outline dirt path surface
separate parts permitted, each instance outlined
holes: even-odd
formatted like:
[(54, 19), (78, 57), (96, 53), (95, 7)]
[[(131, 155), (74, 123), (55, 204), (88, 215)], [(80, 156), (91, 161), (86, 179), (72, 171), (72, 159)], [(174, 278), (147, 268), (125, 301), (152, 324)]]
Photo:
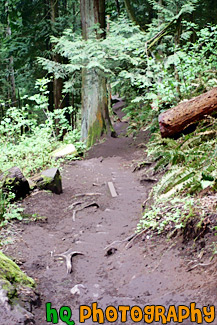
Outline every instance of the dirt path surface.
[[(88, 159), (66, 164), (61, 172), (63, 179), (63, 195), (58, 195), (42, 192), (32, 195), (25, 200), (26, 213), (35, 213), (39, 216), (47, 217), (45, 221), (19, 225), (20, 234), (15, 244), (8, 247), (8, 253), (16, 259), (20, 261), (21, 267), (30, 276), (37, 279), (39, 291), (41, 295), (41, 306), (33, 309), (36, 325), (48, 325), (46, 321), (45, 304), (50, 301), (55, 309), (66, 305), (71, 307), (75, 324), (79, 324), (79, 305), (90, 305), (94, 302), (98, 302), (98, 307), (104, 309), (108, 306), (128, 305), (132, 306), (137, 305), (143, 307), (147, 305), (188, 305), (192, 302), (196, 302), (199, 307), (205, 305), (215, 305), (217, 300), (216, 277), (216, 269), (214, 264), (206, 267), (197, 267), (189, 272), (188, 262), (194, 258), (190, 253), (183, 256), (181, 244), (176, 247), (172, 247), (173, 242), (168, 242), (164, 239), (152, 239), (144, 235), (141, 241), (133, 243), (132, 248), (126, 249), (127, 242), (116, 243), (106, 249), (113, 241), (121, 241), (133, 233), (142, 213), (141, 206), (152, 186), (148, 183), (141, 186), (138, 173), (133, 173), (132, 160), (144, 160), (144, 150), (138, 149), (137, 145), (144, 142), (145, 134), (142, 133), (136, 141), (129, 137), (124, 137), (122, 132), (127, 126), (123, 123), (117, 122), (116, 128), (121, 137), (111, 138), (90, 150)], [(68, 275), (65, 260), (54, 257), (69, 250), (80, 252), (85, 255), (74, 256), (72, 260), (72, 273)], [(118, 194), (117, 198), (112, 198), (107, 185), (108, 181), (113, 183)], [(74, 207), (78, 210), (89, 204), (90, 206), (73, 214), (73, 203), (77, 203)], [(73, 294), (70, 290), (78, 285), (79, 292)], [(8, 323), (0, 322), (3, 325), (17, 325), (12, 320)], [(84, 324), (94, 324), (90, 318)], [(85, 192), (93, 195), (79, 196)], [(183, 324), (192, 324), (188, 319)], [(133, 324), (129, 317), (127, 324)], [(121, 324), (120, 318), (115, 324)], [(60, 321), (59, 324), (66, 324)]]

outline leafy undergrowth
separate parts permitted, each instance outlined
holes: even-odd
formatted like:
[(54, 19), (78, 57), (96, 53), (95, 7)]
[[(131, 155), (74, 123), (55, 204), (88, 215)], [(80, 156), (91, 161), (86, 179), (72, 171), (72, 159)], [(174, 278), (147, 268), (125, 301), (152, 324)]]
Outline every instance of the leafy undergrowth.
[[(60, 165), (61, 160), (55, 160), (51, 154), (56, 148), (60, 147), (64, 144), (73, 143), (80, 154), (84, 149), (84, 144), (80, 142), (80, 132), (77, 130), (70, 130), (65, 136), (63, 142), (58, 141), (58, 138), (55, 136), (52, 121), (47, 120), (44, 124), (37, 126), (34, 120), (28, 120), (23, 112), (16, 109), (10, 109), (6, 118), (1, 122), (0, 129), (0, 148), (1, 152), (0, 159), (0, 171), (3, 172), (14, 166), (19, 166), (22, 170), (25, 176), (29, 176), (45, 168), (52, 167)], [(29, 129), (28, 133), (21, 134), (21, 131), (24, 127)]]
[[(149, 198), (146, 203), (144, 214), (137, 227), (138, 232), (144, 229), (152, 229), (155, 233), (162, 234), (167, 234), (170, 238), (180, 233), (185, 241), (191, 239), (197, 240), (202, 237), (208, 232), (212, 232), (217, 235), (217, 224), (216, 220), (217, 196), (216, 192), (217, 186), (217, 141), (216, 137), (217, 131), (217, 119), (213, 117), (207, 117), (204, 121), (200, 122), (195, 131), (189, 135), (184, 135), (177, 140), (171, 139), (162, 139), (159, 133), (154, 135), (147, 148), (148, 157), (154, 162), (154, 167), (149, 168), (149, 175), (155, 175), (163, 172), (163, 176), (151, 192)], [(152, 201), (152, 205), (147, 203)]]
[(10, 141), (4, 141), (4, 138), (0, 143), (0, 149), (2, 153), (0, 157), (0, 168), (2, 172), (10, 168), (15, 166), (19, 166), (22, 170), (26, 176), (33, 174), (46, 167), (53, 165), (55, 166), (58, 163), (51, 157), (50, 153), (55, 149), (57, 145), (56, 141), (52, 138), (46, 129), (41, 128), (41, 129), (38, 128), (34, 130), (34, 133), (28, 136), (25, 135), (20, 138), (18, 142), (14, 143)]
[[(55, 115), (49, 117), (43, 123), (38, 126), (37, 121), (32, 118), (29, 120), (25, 110), (20, 110), (16, 108), (12, 108), (7, 111), (6, 117), (1, 121), (0, 128), (0, 174), (4, 172), (12, 167), (17, 166), (21, 169), (25, 177), (27, 177), (39, 172), (44, 169), (51, 167), (59, 167), (64, 159), (57, 159), (53, 158), (51, 153), (56, 149), (61, 147), (66, 144), (74, 144), (79, 155), (85, 150), (84, 144), (80, 140), (80, 134), (79, 130), (73, 130), (69, 128), (67, 133), (64, 137), (63, 142), (59, 141), (54, 132), (55, 119)], [(11, 220), (15, 219), (22, 220), (22, 208), (16, 204), (11, 202), (11, 196), (7, 197), (6, 198), (0, 189), (0, 227), (7, 225)], [(70, 160), (79, 158), (72, 155), (66, 157)], [(62, 124), (63, 129), (69, 125)], [(21, 132), (24, 130), (29, 130), (25, 133)], [(65, 122), (63, 118), (60, 122)]]
[[(170, 238), (179, 235), (183, 235), (183, 241), (187, 241), (192, 239), (196, 241), (210, 231), (217, 232), (216, 220), (216, 206), (208, 205), (198, 199), (190, 197), (185, 198), (179, 197), (166, 199), (159, 198), (151, 207), (147, 207), (144, 214), (137, 227), (137, 231), (141, 231), (143, 229), (150, 229), (157, 234), (166, 234)], [(217, 196), (213, 196), (212, 198), (217, 204)]]

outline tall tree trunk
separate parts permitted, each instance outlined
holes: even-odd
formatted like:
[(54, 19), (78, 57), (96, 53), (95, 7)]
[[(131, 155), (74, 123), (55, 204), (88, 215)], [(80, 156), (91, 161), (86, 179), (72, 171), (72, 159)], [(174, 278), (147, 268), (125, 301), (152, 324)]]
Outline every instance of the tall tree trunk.
[[(176, 29), (175, 42), (176, 48), (178, 49), (180, 45), (180, 41), (182, 28), (182, 16), (180, 16), (177, 21)], [(177, 98), (180, 102), (181, 98), (181, 93), (180, 84), (180, 80), (177, 68), (178, 67), (174, 66), (175, 77), (176, 81), (176, 86)], [(178, 10), (177, 8), (177, 12), (178, 14)]]
[[(86, 141), (87, 145), (90, 146), (105, 132), (111, 132), (112, 128), (109, 116), (107, 101), (106, 79), (100, 71), (99, 69), (95, 69), (87, 70), (85, 67), (82, 72), (82, 140)], [(99, 24), (105, 31), (105, 0), (80, 0), (81, 8), (81, 19), (82, 25), (83, 37), (86, 41), (93, 32), (91, 28), (96, 24)], [(96, 34), (96, 38), (105, 37), (105, 33), (102, 34)]]
[[(11, 91), (9, 92), (11, 95), (12, 106), (17, 106), (16, 89), (15, 81), (14, 68), (14, 61), (13, 56), (10, 56), (9, 59), (9, 63), (8, 67), (9, 73), (9, 80), (11, 88)], [(11, 30), (9, 12), (9, 4), (7, 0), (5, 3), (5, 11), (7, 19), (6, 37), (11, 38), (11, 34), (12, 34)]]
[[(53, 112), (54, 108), (54, 96), (53, 87), (54, 89), (53, 82), (53, 75), (54, 74), (50, 73), (48, 74), (48, 78), (50, 81), (48, 84), (48, 110), (51, 112)], [(47, 21), (47, 25), (51, 23), (51, 12), (50, 8), (51, 4), (50, 5), (50, 0), (44, 0), (44, 16)], [(52, 51), (52, 47), (51, 45), (50, 38), (47, 36), (45, 40), (46, 48), (49, 53)]]
[(154, 12), (152, 7), (149, 3), (147, 4), (148, 8), (147, 10), (148, 14), (148, 19), (147, 24), (151, 24), (152, 20), (154, 17)]
[(119, 0), (115, 0), (116, 4), (116, 5), (118, 16), (120, 15), (120, 5)]
[[(64, 102), (62, 93), (63, 87), (63, 79), (61, 78), (57, 78), (54, 76), (53, 86), (54, 102), (54, 108), (57, 109), (63, 109), (64, 107)], [(55, 24), (56, 20), (59, 16), (58, 0), (50, 0), (51, 14), (51, 23), (52, 25), (53, 33), (55, 33)], [(58, 118), (56, 121), (56, 135), (60, 137), (61, 141), (66, 132), (66, 130), (62, 130), (62, 134), (61, 132), (59, 126), (58, 128), (59, 122)], [(53, 60), (58, 63), (61, 63), (61, 57), (58, 53), (53, 55)]]
[[(163, 18), (162, 11), (160, 8), (158, 11), (158, 23), (159, 27), (163, 22)], [(159, 0), (158, 3), (160, 7), (163, 7), (163, 0)]]
[(124, 0), (126, 9), (128, 14), (129, 18), (133, 21), (138, 25), (140, 25), (137, 19), (131, 4), (131, 0)]
[[(196, 41), (197, 36), (195, 31), (193, 27), (192, 28), (192, 33), (190, 38), (190, 42), (195, 43)], [(190, 16), (190, 20), (193, 24), (195, 21), (195, 12), (192, 12)]]

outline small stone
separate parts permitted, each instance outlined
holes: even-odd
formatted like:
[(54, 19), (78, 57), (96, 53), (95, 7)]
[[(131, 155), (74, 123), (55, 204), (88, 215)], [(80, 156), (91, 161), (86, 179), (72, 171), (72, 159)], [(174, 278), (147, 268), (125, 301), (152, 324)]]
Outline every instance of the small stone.
[(50, 168), (52, 169), (48, 169), (42, 172), (36, 181), (36, 184), (39, 189), (44, 190), (49, 190), (53, 193), (57, 194), (61, 194), (62, 192), (62, 185), (61, 176), (59, 170), (56, 168)]
[(116, 254), (114, 253), (118, 250), (117, 249), (112, 247), (113, 248), (108, 249), (106, 253), (106, 256), (110, 256), (114, 254)]
[(85, 289), (85, 286), (81, 284), (77, 284), (79, 285), (75, 285), (70, 291), (72, 295), (77, 295), (75, 294), (80, 295), (80, 291), (81, 292), (79, 288), (79, 287)]

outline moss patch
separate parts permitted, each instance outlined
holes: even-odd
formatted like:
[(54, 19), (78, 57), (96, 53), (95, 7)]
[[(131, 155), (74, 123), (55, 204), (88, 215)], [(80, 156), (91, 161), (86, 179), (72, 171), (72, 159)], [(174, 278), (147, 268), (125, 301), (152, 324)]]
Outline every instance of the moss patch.
[(35, 285), (35, 281), (31, 278), (26, 275), (16, 264), (1, 252), (0, 253), (0, 280), (4, 281), (4, 285), (3, 288), (7, 290), (7, 288), (11, 288), (11, 284), (12, 285), (16, 288), (16, 286), (22, 286), (29, 287), (33, 288)]
[(103, 132), (103, 130), (102, 123), (97, 119), (89, 129), (87, 143), (87, 148), (91, 147), (96, 141), (96, 140), (100, 138)]
[(48, 177), (43, 175), (40, 176), (43, 178), (43, 183), (45, 186), (50, 184), (53, 180), (53, 178), (52, 177)]
[(62, 192), (62, 185), (61, 176), (58, 169), (56, 168), (52, 168), (48, 170), (42, 172), (39, 179), (37, 180), (36, 181), (36, 185), (39, 189), (44, 190), (48, 190), (56, 194), (61, 194)]
[[(5, 182), (5, 186), (10, 186), (14, 184), (16, 179), (16, 177), (12, 178), (6, 178)], [(18, 183), (19, 185), (19, 182)]]

